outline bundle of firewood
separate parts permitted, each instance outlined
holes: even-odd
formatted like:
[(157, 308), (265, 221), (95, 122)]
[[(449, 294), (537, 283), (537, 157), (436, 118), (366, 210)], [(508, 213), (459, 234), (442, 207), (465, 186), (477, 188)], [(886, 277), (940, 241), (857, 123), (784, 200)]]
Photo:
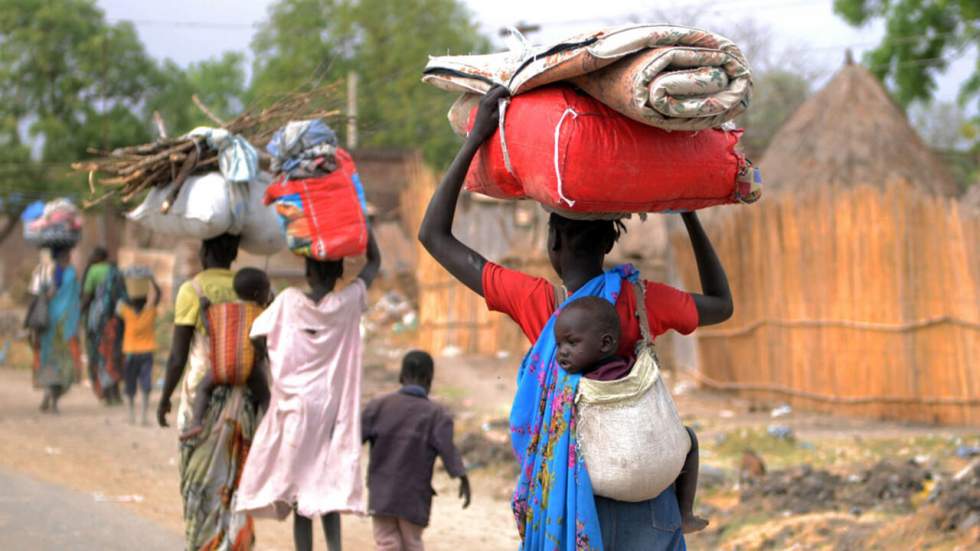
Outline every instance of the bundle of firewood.
[[(162, 138), (151, 143), (121, 148), (109, 152), (92, 151), (96, 158), (71, 164), (74, 170), (88, 173), (89, 189), (93, 197), (83, 203), (86, 208), (118, 195), (125, 202), (153, 187), (176, 183), (170, 194), (175, 198), (183, 182), (192, 174), (203, 171), (218, 170), (218, 152), (208, 148), (205, 138), (184, 136), (176, 138)], [(332, 119), (342, 112), (335, 108), (339, 100), (337, 83), (314, 86), (308, 90), (291, 93), (279, 98), (266, 108), (248, 109), (231, 121), (225, 122), (216, 117), (194, 96), (193, 101), (218, 127), (242, 136), (261, 150), (277, 130), (291, 120), (318, 118)]]

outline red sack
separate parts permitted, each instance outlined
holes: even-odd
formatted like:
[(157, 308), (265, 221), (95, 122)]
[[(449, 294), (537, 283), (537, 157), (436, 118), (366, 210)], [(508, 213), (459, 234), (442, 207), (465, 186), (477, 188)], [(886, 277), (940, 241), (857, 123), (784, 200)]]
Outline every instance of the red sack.
[(367, 242), (367, 229), (362, 200), (363, 192), (359, 190), (360, 183), (355, 164), (347, 151), (337, 148), (337, 169), (326, 176), (316, 178), (287, 180), (282, 176), (267, 188), (264, 199), (265, 205), (274, 204), (289, 249), (296, 254), (320, 260), (338, 260), (345, 257), (364, 254)]
[[(748, 161), (734, 149), (742, 131), (704, 130), (696, 132), (663, 130), (631, 120), (590, 97), (569, 87), (560, 85), (541, 88), (512, 98), (502, 114), (503, 132), (499, 129), (479, 150), (467, 174), (466, 189), (493, 197), (507, 199), (532, 198), (552, 210), (576, 213), (614, 213), (696, 209), (741, 201), (750, 202), (758, 198), (759, 188)], [(471, 129), (476, 113), (473, 108), (468, 121)]]

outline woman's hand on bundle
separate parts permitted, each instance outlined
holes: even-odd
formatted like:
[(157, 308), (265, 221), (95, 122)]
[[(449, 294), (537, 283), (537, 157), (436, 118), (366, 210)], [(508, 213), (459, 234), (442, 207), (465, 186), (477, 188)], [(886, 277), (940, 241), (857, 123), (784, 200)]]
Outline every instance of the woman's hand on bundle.
[(468, 136), (468, 140), (471, 144), (478, 145), (483, 143), (497, 130), (499, 123), (499, 110), (500, 100), (509, 97), (509, 90), (505, 87), (500, 85), (496, 85), (487, 92), (480, 101), (479, 109), (475, 118), (474, 124)]

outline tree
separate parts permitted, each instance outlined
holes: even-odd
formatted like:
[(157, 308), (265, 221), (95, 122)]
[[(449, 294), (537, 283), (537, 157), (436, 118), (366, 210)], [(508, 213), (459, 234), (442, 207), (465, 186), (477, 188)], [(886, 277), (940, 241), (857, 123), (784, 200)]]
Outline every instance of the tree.
[(951, 102), (936, 102), (931, 104), (917, 103), (910, 108), (909, 117), (913, 126), (926, 143), (941, 157), (957, 181), (961, 189), (965, 190), (978, 181), (980, 174), (980, 138), (977, 121), (969, 118), (959, 106)]
[[(362, 144), (377, 147), (420, 148), (431, 163), (445, 164), (459, 145), (445, 119), (452, 97), (419, 81), (427, 56), (449, 52), (462, 54), (484, 52), (489, 48), (489, 41), (480, 35), (467, 10), (456, 0), (405, 0), (398, 2), (382, 0), (280, 0), (270, 8), (269, 18), (261, 27), (252, 45), (256, 60), (250, 96), (255, 101), (293, 90), (312, 80), (342, 80), (351, 69), (359, 74), (358, 121)], [(345, 128), (336, 128), (343, 135)]]
[(909, 117), (912, 124), (924, 141), (933, 149), (946, 151), (967, 149), (972, 142), (976, 140), (978, 131), (976, 126), (959, 106), (951, 102), (937, 102), (929, 104), (919, 103), (912, 106), (909, 111)]
[[(870, 52), (867, 58), (868, 67), (884, 82), (890, 83), (897, 100), (905, 107), (917, 100), (929, 101), (936, 91), (936, 76), (945, 70), (951, 60), (970, 48), (980, 48), (980, 3), (975, 0), (834, 0), (834, 11), (852, 25), (863, 25), (874, 19), (885, 19), (886, 33), (878, 47)], [(977, 58), (974, 74), (960, 87), (960, 103), (966, 103), (972, 98), (980, 99), (980, 58)]]
[(84, 188), (84, 177), (70, 172), (69, 162), (83, 158), (90, 147), (103, 149), (146, 140), (148, 127), (138, 114), (152, 87), (155, 68), (130, 23), (108, 24), (93, 0), (9, 0), (0, 11), (0, 123), (0, 210), (6, 221), (0, 225), (0, 241), (11, 232), (23, 207), (30, 201), (49, 198), (56, 194), (80, 194)]
[(239, 52), (226, 52), (219, 58), (191, 64), (186, 70), (170, 60), (163, 61), (156, 76), (157, 82), (155, 93), (147, 104), (147, 111), (160, 113), (171, 136), (185, 133), (198, 126), (214, 126), (215, 122), (208, 118), (191, 100), (195, 94), (209, 110), (223, 120), (228, 120), (239, 113), (243, 108), (247, 86), (244, 65), (244, 55)]
[(811, 92), (809, 82), (798, 74), (788, 71), (773, 69), (758, 75), (755, 79), (751, 107), (736, 121), (747, 130), (741, 142), (748, 157), (756, 161), (760, 159), (772, 138), (783, 124), (809, 96)]

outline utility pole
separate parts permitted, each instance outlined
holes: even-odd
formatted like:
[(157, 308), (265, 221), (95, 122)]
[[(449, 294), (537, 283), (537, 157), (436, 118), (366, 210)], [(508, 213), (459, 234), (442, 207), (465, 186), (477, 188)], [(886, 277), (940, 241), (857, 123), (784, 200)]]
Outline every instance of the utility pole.
[(357, 127), (358, 104), (357, 99), (359, 75), (353, 70), (348, 72), (347, 79), (347, 150), (354, 150), (357, 146), (358, 140)]

